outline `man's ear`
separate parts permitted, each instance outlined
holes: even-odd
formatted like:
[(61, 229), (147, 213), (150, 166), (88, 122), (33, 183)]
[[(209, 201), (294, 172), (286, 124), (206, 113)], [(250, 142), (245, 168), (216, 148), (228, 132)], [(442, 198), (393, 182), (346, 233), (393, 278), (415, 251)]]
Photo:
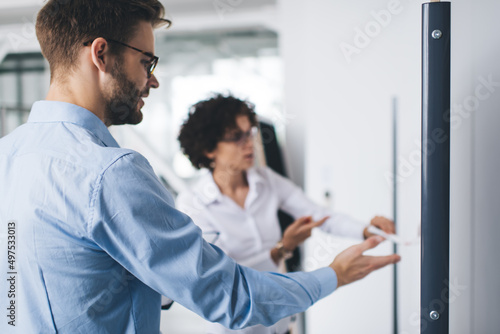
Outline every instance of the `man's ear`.
[(110, 72), (111, 68), (112, 68), (111, 63), (111, 58), (109, 50), (109, 44), (104, 38), (100, 37), (93, 41), (91, 47), (91, 51), (92, 61), (98, 70), (105, 73)]

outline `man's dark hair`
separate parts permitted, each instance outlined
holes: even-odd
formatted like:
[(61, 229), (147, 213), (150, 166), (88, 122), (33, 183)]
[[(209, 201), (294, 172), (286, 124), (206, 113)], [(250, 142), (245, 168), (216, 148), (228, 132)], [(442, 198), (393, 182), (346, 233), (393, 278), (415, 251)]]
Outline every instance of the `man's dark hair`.
[(256, 114), (252, 103), (238, 99), (230, 95), (225, 96), (221, 94), (217, 94), (210, 99), (198, 102), (191, 107), (187, 119), (182, 125), (178, 138), (182, 151), (189, 159), (194, 167), (198, 169), (203, 168), (213, 169), (210, 165), (212, 161), (205, 154), (213, 151), (216, 147), (218, 142), (222, 140), (224, 136), (227, 132), (238, 128), (236, 121), (237, 116), (247, 116), (252, 126), (257, 126), (257, 121)]
[[(62, 70), (71, 71), (76, 63), (77, 55), (85, 43), (99, 37), (112, 39), (126, 43), (133, 38), (138, 24), (142, 21), (150, 22), (154, 28), (167, 24), (170, 25), (170, 21), (163, 18), (165, 9), (159, 0), (48, 0), (44, 7), (38, 12), (36, 24), (36, 34), (41, 47), (42, 53), (49, 63), (52, 78)], [(120, 47), (114, 43), (109, 45), (111, 52), (117, 53)]]

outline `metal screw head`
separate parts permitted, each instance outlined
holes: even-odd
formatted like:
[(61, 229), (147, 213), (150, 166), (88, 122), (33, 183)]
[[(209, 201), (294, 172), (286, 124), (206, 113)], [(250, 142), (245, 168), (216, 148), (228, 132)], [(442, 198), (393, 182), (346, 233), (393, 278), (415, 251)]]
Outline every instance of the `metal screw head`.
[(431, 311), (430, 314), (430, 318), (433, 320), (438, 320), (440, 316), (438, 312), (436, 311)]
[(441, 31), (436, 29), (437, 30), (434, 30), (431, 34), (431, 36), (435, 39), (440, 39), (442, 37), (442, 33)]

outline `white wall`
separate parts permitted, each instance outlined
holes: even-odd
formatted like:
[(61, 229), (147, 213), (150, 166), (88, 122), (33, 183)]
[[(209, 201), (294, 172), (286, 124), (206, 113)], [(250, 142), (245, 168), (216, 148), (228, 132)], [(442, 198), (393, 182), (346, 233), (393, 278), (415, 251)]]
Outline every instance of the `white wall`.
[[(283, 13), (289, 13), (283, 18), (282, 43), (285, 62), (286, 100), (287, 109), (301, 121), (292, 123), (287, 137), (296, 138), (294, 130), (302, 132), (298, 138), (304, 138), (304, 157), (295, 152), (288, 154), (304, 161), (306, 190), (311, 197), (321, 202), (325, 190), (333, 193), (332, 207), (367, 222), (375, 215), (392, 216), (391, 156), (391, 104), (393, 96), (398, 96), (400, 111), (400, 156), (404, 157), (418, 149), (417, 143), (420, 137), (420, 5), (408, 2), (380, 1), (318, 1), (310, 2), (285, 0), (280, 3)], [(310, 310), (307, 315), (307, 333), (392, 333), (392, 268), (387, 268), (358, 283), (343, 288)], [(400, 250), (404, 260), (399, 266), (402, 278), (400, 293), (401, 328), (411, 333), (410, 316), (419, 309), (419, 245)], [(400, 234), (415, 238), (419, 221), (419, 160), (404, 176), (401, 187)], [(333, 240), (330, 259), (312, 262), (327, 264), (339, 250), (352, 243)], [(308, 246), (308, 256), (313, 258), (317, 248), (325, 244), (324, 236), (317, 237)], [(389, 254), (392, 246), (387, 243), (377, 250), (376, 254)], [(368, 27), (372, 36), (363, 38), (357, 31)], [(341, 46), (348, 48), (357, 48), (352, 54), (343, 52)], [(376, 17), (383, 21), (383, 25), (378, 23)]]
[(469, 14), (476, 5), (466, 1), (452, 3), (452, 43), (451, 47), (452, 59), (452, 106), (453, 122), (451, 128), (451, 162), (450, 185), (450, 280), (460, 287), (454, 294), (455, 299), (450, 299), (450, 333), (464, 334), (473, 333), (473, 314), (471, 313), (474, 308), (472, 294), (472, 243), (473, 227), (472, 223), (473, 181), (472, 173), (473, 165), (473, 139), (474, 135), (472, 117), (461, 117), (457, 105), (462, 105), (465, 98), (473, 92), (474, 83), (473, 64), (474, 60), (471, 50), (473, 18)]
[[(464, 233), (463, 238), (471, 238), (471, 255), (472, 259), (471, 274), (471, 327), (474, 333), (500, 333), (500, 290), (498, 282), (500, 275), (500, 262), (498, 258), (500, 247), (498, 240), (500, 233), (500, 157), (500, 80), (500, 66), (498, 62), (500, 51), (500, 42), (496, 33), (500, 30), (498, 15), (500, 11), (500, 2), (493, 0), (475, 1), (468, 12), (462, 13), (464, 18), (468, 18), (470, 38), (462, 41), (465, 49), (468, 45), (472, 62), (470, 79), (458, 77), (454, 80), (459, 86), (462, 81), (470, 81), (468, 94), (465, 98), (458, 101), (464, 103), (464, 111), (463, 115), (467, 115), (467, 107), (476, 104), (476, 109), (471, 111), (472, 133), (472, 215), (469, 227), (471, 236)], [(490, 81), (494, 84), (484, 84), (485, 80)]]
[[(285, 62), (286, 104), (292, 120), (287, 133), (288, 155), (295, 170), (304, 170), (304, 184), (309, 195), (322, 202), (325, 189), (334, 192), (332, 207), (366, 220), (374, 214), (391, 215), (391, 190), (385, 177), (390, 168), (390, 101), (393, 94), (399, 98), (399, 133), (398, 167), (399, 184), (398, 231), (405, 237), (415, 236), (420, 222), (420, 140), (421, 2), (407, 0), (347, 1), (316, 1), (282, 0), (279, 4), (282, 17), (282, 49)], [(500, 267), (496, 257), (500, 250), (496, 237), (500, 234), (499, 214), (500, 180), (496, 171), (500, 170), (499, 130), (500, 70), (497, 59), (500, 52), (498, 39), (500, 3), (494, 0), (470, 1), (452, 1), (452, 127), (451, 206), (450, 333), (500, 333), (500, 290), (497, 283)], [(386, 270), (349, 287), (343, 288), (310, 310), (307, 317), (309, 333), (391, 333), (391, 271)], [(420, 333), (420, 250), (418, 245), (399, 249), (403, 259), (399, 266), (399, 333)], [(326, 259), (312, 261), (318, 248), (329, 248), (332, 255), (344, 245), (337, 240), (327, 241), (321, 236), (308, 245), (309, 262), (328, 263)], [(392, 10), (390, 22), (387, 16), (380, 18), (380, 10)], [(369, 41), (361, 36), (358, 29), (368, 31)], [(341, 46), (354, 53), (342, 52)], [(484, 81), (494, 81), (486, 86)]]

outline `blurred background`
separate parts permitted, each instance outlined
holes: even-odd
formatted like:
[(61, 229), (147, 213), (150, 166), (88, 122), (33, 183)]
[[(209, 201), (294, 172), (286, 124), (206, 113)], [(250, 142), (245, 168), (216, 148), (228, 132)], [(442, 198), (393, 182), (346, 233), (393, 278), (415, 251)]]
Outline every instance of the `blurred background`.
[[(174, 195), (199, 176), (179, 150), (176, 139), (179, 127), (192, 104), (217, 92), (230, 92), (255, 104), (258, 115), (274, 125), (289, 175), (316, 202), (367, 221), (375, 215), (397, 216), (397, 231), (403, 238), (417, 240), (411, 245), (398, 247), (403, 260), (397, 266), (396, 289), (392, 268), (385, 268), (358, 282), (341, 289), (312, 307), (298, 319), (294, 334), (353, 333), (419, 333), (426, 320), (420, 321), (420, 245), (418, 241), (420, 221), (421, 93), (421, 1), (407, 0), (312, 0), (163, 0), (169, 18), (173, 20), (172, 29), (156, 32), (156, 54), (161, 57), (156, 73), (161, 88), (151, 92), (144, 108), (144, 120), (140, 125), (112, 127), (111, 131), (121, 146), (134, 149), (146, 156)], [(441, 295), (450, 301), (450, 333), (500, 334), (500, 289), (497, 282), (500, 271), (499, 253), (500, 217), (500, 108), (500, 42), (496, 32), (500, 31), (500, 3), (496, 0), (452, 0), (451, 219), (450, 289)], [(27, 120), (32, 103), (45, 97), (49, 82), (48, 67), (40, 52), (34, 29), (36, 13), (43, 4), (43, 0), (0, 0), (0, 138)], [(303, 268), (310, 270), (329, 264), (336, 254), (355, 242), (315, 233), (303, 247)], [(176, 334), (202, 334), (203, 320), (175, 303), (169, 311), (162, 311), (162, 332)], [(372, 254), (389, 254), (394, 246), (386, 241)], [(396, 200), (392, 197), (395, 183), (398, 189)], [(394, 299), (398, 302), (395, 322)], [(394, 140), (398, 149), (393, 154)]]

